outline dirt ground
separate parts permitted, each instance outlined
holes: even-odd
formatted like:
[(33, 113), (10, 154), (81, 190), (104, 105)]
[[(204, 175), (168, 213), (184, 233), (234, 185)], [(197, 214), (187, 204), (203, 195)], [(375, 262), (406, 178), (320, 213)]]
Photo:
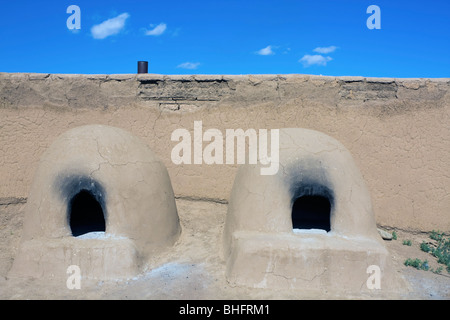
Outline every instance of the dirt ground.
[[(404, 266), (403, 262), (408, 258), (427, 259), (431, 268), (435, 269), (439, 266), (433, 256), (420, 250), (419, 246), (422, 241), (429, 241), (429, 235), (425, 233), (413, 233), (397, 230), (398, 240), (383, 241), (391, 254), (397, 272), (405, 279), (409, 290), (403, 293), (388, 293), (375, 289), (373, 294), (359, 294), (343, 292), (324, 292), (296, 290), (279, 290), (232, 287), (228, 284), (224, 276), (225, 265), (220, 255), (222, 232), (227, 205), (213, 202), (177, 199), (177, 206), (183, 230), (180, 238), (174, 247), (154, 266), (150, 266), (148, 271), (132, 279), (120, 280), (98, 281), (82, 279), (80, 290), (69, 290), (64, 281), (37, 279), (16, 279), (8, 278), (8, 271), (11, 267), (16, 253), (19, 249), (25, 203), (6, 205), (0, 205), (0, 299), (147, 299), (172, 300), (176, 299), (199, 300), (237, 300), (260, 299), (269, 300), (330, 299), (424, 299), (428, 300), (437, 299), (450, 300), (450, 275), (445, 269), (439, 274)], [(411, 240), (411, 246), (404, 245), (402, 240)]]

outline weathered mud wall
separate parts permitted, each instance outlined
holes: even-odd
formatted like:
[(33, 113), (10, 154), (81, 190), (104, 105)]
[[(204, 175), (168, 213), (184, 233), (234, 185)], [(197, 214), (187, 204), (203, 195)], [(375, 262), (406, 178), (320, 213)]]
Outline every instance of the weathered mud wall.
[(213, 127), (225, 134), (226, 129), (266, 129), (296, 127), (318, 130), (335, 138), (349, 149), (362, 173), (371, 193), (377, 224), (403, 229), (428, 231), (434, 229), (450, 231), (450, 79), (407, 79), (309, 76), (305, 75), (252, 75), (234, 76), (220, 75), (168, 76), (147, 74), (143, 75), (88, 75), (12, 74), (0, 73), (0, 205), (26, 201), (38, 160), (58, 135), (73, 127), (88, 124), (104, 124), (125, 129), (142, 138), (167, 166), (176, 196), (180, 197), (228, 201), (237, 166), (228, 164), (189, 164), (175, 165), (171, 159), (171, 151), (178, 141), (171, 141), (171, 134), (175, 129), (186, 128), (193, 134), (194, 121), (202, 121), (203, 132)]

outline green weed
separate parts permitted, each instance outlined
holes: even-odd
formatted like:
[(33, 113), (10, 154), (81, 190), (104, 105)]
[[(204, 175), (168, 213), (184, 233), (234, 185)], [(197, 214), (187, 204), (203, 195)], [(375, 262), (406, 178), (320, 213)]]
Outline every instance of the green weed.
[(404, 240), (403, 243), (403, 245), (411, 246), (412, 244), (411, 240)]

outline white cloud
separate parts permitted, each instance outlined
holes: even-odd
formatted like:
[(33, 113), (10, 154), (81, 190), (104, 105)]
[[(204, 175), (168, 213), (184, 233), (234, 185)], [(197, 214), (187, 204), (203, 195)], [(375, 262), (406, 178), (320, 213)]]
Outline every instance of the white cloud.
[(330, 46), (328, 47), (318, 47), (313, 50), (315, 52), (322, 54), (327, 54), (335, 51), (338, 48), (335, 46)]
[[(168, 26), (164, 23), (161, 23), (159, 24), (151, 30), (147, 30), (146, 33), (146, 35), (157, 36), (162, 35), (165, 31), (167, 27)], [(153, 27), (153, 25), (149, 25), (152, 27)]]
[(95, 25), (91, 28), (91, 32), (92, 36), (96, 39), (103, 39), (109, 36), (117, 34), (124, 28), (126, 20), (131, 16), (127, 13), (123, 13), (118, 16), (114, 18), (109, 19), (97, 25)]
[(256, 52), (256, 54), (261, 55), (271, 55), (275, 54), (272, 49), (272, 46), (270, 45)]
[(321, 55), (305, 55), (298, 61), (303, 63), (304, 67), (308, 67), (312, 65), (326, 66), (327, 62), (331, 61), (333, 59), (330, 57), (325, 57)]
[(181, 63), (181, 64), (177, 66), (177, 68), (190, 69), (190, 70), (197, 69), (200, 64), (201, 63), (195, 62), (197, 63), (188, 62), (184, 62), (186, 63)]

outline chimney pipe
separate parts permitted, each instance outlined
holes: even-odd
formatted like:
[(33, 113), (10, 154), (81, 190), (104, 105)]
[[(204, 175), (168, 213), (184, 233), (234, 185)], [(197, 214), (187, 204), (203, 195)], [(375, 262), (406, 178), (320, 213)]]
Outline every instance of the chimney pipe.
[(138, 74), (144, 73), (148, 73), (148, 61), (138, 61)]

